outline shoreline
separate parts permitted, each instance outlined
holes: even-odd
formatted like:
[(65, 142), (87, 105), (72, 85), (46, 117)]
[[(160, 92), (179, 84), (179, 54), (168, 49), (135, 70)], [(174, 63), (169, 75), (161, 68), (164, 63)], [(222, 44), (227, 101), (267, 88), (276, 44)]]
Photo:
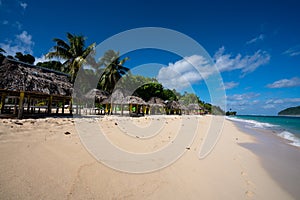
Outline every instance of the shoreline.
[(298, 186), (300, 182), (300, 170), (298, 166), (300, 166), (300, 148), (289, 143), (287, 139), (280, 137), (276, 131), (272, 130), (253, 128), (246, 127), (242, 122), (238, 122), (232, 121), (241, 131), (254, 137), (256, 141), (255, 143), (245, 143), (240, 145), (249, 150), (259, 157), (260, 162), (262, 166), (279, 185), (296, 199), (300, 197), (300, 192)]
[[(168, 166), (153, 172), (140, 174), (134, 174), (117, 171), (108, 167), (94, 158), (83, 145), (77, 132), (74, 118), (57, 118), (10, 120), (0, 120), (0, 157), (2, 161), (0, 165), (0, 196), (4, 199), (128, 199), (217, 199), (297, 199), (298, 194), (285, 188), (271, 174), (261, 162), (261, 157), (251, 150), (252, 146), (256, 147), (258, 140), (253, 136), (239, 130), (235, 123), (224, 119), (222, 132), (213, 150), (204, 159), (199, 159), (199, 151), (211, 124), (212, 116), (189, 116), (200, 120), (197, 129), (197, 134), (192, 144), (186, 148), (180, 158)], [(175, 136), (176, 127), (180, 126), (181, 116), (167, 117), (163, 119), (158, 115), (151, 118), (127, 118), (107, 117), (96, 119), (112, 142), (118, 146), (132, 152), (150, 152), (163, 148), (170, 143)], [(140, 127), (147, 127), (151, 121), (163, 122), (164, 126), (160, 129), (158, 134), (150, 138), (141, 139), (123, 134), (123, 127), (119, 126), (124, 120)], [(185, 127), (192, 122), (186, 121)]]

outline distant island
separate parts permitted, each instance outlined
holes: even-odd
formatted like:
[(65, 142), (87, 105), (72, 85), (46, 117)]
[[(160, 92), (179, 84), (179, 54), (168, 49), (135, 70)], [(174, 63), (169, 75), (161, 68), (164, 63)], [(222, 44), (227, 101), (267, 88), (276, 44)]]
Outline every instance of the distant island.
[(296, 106), (298, 107), (293, 107), (287, 108), (279, 112), (278, 111), (278, 115), (300, 115), (300, 106)]

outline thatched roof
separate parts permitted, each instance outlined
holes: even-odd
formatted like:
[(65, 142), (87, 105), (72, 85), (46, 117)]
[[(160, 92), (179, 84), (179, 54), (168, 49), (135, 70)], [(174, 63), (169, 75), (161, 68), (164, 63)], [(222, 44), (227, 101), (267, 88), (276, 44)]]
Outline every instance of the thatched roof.
[(95, 99), (95, 98), (99, 100), (100, 102), (109, 97), (109, 93), (103, 90), (95, 89), (93, 89), (91, 90), (85, 94), (85, 97), (89, 99)]
[(68, 75), (63, 73), (48, 69), (28, 64), (10, 59), (6, 58), (2, 63), (0, 67), (0, 89), (12, 91), (24, 91), (53, 95), (72, 96), (73, 86), (69, 81)]
[(124, 101), (125, 96), (122, 90), (120, 89), (116, 89), (118, 90), (113, 91), (112, 95), (110, 97), (111, 102), (114, 104), (122, 104)]
[(125, 98), (123, 102), (123, 104), (132, 104), (143, 105), (147, 105), (147, 103), (142, 99), (138, 97), (134, 96), (129, 96), (125, 97)]
[(202, 108), (197, 104), (189, 104), (188, 107), (189, 110), (199, 110)]
[(172, 109), (181, 109), (181, 106), (179, 102), (175, 101), (168, 101), (167, 104), (167, 108)]
[(149, 106), (156, 107), (154, 106), (160, 107), (164, 107), (165, 105), (164, 100), (160, 99), (162, 98), (155, 97), (151, 97), (149, 101), (147, 103), (151, 105)]

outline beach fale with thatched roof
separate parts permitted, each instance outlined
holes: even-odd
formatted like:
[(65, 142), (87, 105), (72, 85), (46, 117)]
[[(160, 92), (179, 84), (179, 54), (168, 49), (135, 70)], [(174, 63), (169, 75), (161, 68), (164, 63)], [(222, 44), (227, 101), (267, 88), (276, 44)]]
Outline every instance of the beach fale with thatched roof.
[[(1, 114), (11, 114), (20, 118), (22, 118), (24, 114), (30, 115), (41, 114), (41, 109), (44, 110), (45, 114), (52, 114), (53, 105), (56, 109), (56, 114), (58, 114), (60, 108), (61, 109), (60, 113), (65, 115), (65, 104), (71, 105), (73, 86), (69, 81), (69, 75), (63, 73), (29, 64), (6, 58), (1, 64), (0, 69), (0, 85), (1, 107)], [(71, 109), (68, 113), (72, 113)]]

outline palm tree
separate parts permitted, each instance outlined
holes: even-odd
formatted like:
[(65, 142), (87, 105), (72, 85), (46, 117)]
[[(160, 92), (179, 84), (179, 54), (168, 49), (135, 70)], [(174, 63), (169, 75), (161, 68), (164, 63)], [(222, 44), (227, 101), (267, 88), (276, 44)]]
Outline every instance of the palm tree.
[(100, 78), (99, 83), (100, 88), (110, 93), (112, 93), (114, 89), (115, 86), (122, 76), (126, 74), (129, 70), (129, 68), (123, 66), (123, 64), (130, 58), (126, 57), (120, 60), (119, 52), (116, 52), (112, 50), (108, 50), (100, 60), (101, 65), (105, 66), (103, 73)]
[(77, 74), (80, 68), (86, 61), (87, 56), (93, 51), (95, 47), (95, 43), (92, 44), (85, 48), (85, 42), (86, 38), (84, 36), (67, 33), (67, 36), (68, 42), (66, 42), (60, 39), (56, 38), (52, 39), (57, 44), (53, 47), (54, 51), (53, 52), (49, 52), (46, 56), (46, 58), (60, 58), (66, 60), (63, 64), (64, 68), (62, 71), (66, 72), (71, 74), (71, 82), (74, 82)]

